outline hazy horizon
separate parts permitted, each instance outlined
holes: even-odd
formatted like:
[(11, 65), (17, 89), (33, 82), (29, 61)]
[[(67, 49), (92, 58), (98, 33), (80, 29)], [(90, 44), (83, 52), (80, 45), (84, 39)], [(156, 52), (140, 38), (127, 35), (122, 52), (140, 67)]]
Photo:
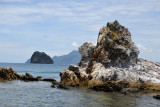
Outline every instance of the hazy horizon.
[(132, 39), (138, 47), (140, 51), (139, 57), (145, 59), (160, 62), (160, 20), (160, 0), (140, 0), (126, 0), (128, 1), (121, 0), (117, 1), (109, 0), (83, 0), (79, 1), (71, 0), (67, 1), (61, 0), (22, 0), (0, 0), (0, 58), (0, 62), (8, 62), (23, 63), (30, 58), (34, 51), (39, 51), (44, 52), (52, 57), (58, 54), (58, 56), (67, 54), (73, 50), (78, 50), (78, 47), (82, 45), (84, 42), (89, 41), (95, 44), (97, 39), (99, 30), (102, 26), (106, 26), (106, 22), (113, 22), (114, 20), (118, 20), (120, 24), (128, 28), (132, 35)]

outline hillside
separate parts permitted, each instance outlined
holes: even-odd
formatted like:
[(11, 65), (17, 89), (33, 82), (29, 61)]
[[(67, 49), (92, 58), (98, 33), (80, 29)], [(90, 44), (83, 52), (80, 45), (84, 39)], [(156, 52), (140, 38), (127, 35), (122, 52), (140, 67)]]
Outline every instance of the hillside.
[(78, 50), (75, 50), (66, 55), (59, 56), (55, 56), (51, 59), (53, 59), (55, 64), (59, 64), (66, 65), (75, 64), (76, 66), (79, 62), (81, 58), (81, 56)]

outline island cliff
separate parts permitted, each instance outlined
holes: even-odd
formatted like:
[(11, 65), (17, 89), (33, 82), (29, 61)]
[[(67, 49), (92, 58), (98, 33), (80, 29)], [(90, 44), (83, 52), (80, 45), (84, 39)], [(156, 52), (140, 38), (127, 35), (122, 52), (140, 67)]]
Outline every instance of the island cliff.
[(30, 62), (30, 63), (34, 63), (47, 64), (53, 64), (53, 61), (50, 56), (43, 52), (35, 51), (31, 57)]
[[(96, 46), (91, 43), (86, 42), (81, 46), (79, 47), (79, 51), (82, 56), (81, 61), (80, 61), (78, 66), (72, 65), (71, 65), (66, 69), (62, 72), (60, 74), (61, 79), (61, 83), (66, 84), (64, 85), (93, 86), (100, 85), (101, 83), (102, 87), (105, 83), (105, 88), (109, 90), (109, 87), (116, 90), (116, 89), (121, 90), (119, 89), (130, 87), (132, 86), (138, 88), (144, 88), (145, 84), (146, 83), (150, 84), (156, 83), (158, 86), (160, 83), (160, 64), (159, 64), (149, 61), (141, 59), (138, 59), (139, 50), (138, 49), (134, 43), (131, 38), (131, 34), (128, 30), (128, 29), (121, 25), (120, 25), (118, 21), (116, 20), (117, 21), (107, 23), (106, 27), (101, 28), (98, 35), (97, 44)], [(120, 87), (121, 88), (116, 88), (116, 87)], [(149, 86), (152, 87), (151, 85)]]

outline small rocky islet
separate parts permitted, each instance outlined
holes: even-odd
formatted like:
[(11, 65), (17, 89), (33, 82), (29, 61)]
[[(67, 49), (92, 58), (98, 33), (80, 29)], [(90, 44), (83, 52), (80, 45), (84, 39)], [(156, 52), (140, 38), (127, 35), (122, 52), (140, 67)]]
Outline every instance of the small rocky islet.
[[(119, 24), (120, 23), (116, 20), (113, 22), (109, 22), (105, 27), (101, 28), (99, 32), (96, 46), (91, 43), (86, 42), (81, 46), (79, 47), (79, 51), (82, 57), (78, 65), (71, 65), (62, 72), (60, 74), (60, 79), (61, 77), (60, 83), (53, 79), (41, 79), (41, 76), (35, 77), (27, 73), (24, 75), (20, 75), (15, 72), (12, 68), (0, 68), (0, 81), (12, 80), (35, 81), (47, 81), (52, 82), (51, 87), (55, 88), (55, 87), (59, 88), (68, 89), (68, 87), (84, 87), (98, 91), (113, 92), (120, 92), (124, 94), (130, 93), (130, 92), (134, 93), (141, 92), (153, 92), (160, 93), (160, 64), (142, 59), (138, 59), (139, 50), (131, 39), (131, 35), (127, 28)], [(31, 63), (53, 63), (53, 60), (49, 57), (45, 53), (41, 53), (36, 51), (31, 58)], [(46, 61), (44, 62), (37, 58), (41, 58)], [(158, 99), (159, 95), (153, 97)], [(43, 58), (39, 56), (46, 56), (48, 57)]]
[(34, 63), (45, 64), (53, 64), (53, 61), (51, 57), (50, 56), (43, 52), (35, 51), (31, 57), (30, 61), (29, 59), (30, 63)]

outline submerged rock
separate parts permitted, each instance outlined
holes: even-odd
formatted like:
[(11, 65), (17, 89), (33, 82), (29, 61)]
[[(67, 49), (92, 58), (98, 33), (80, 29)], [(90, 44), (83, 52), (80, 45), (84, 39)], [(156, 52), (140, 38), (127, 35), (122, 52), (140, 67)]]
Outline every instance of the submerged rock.
[(154, 95), (153, 98), (158, 99), (160, 100), (160, 95)]
[(70, 89), (65, 85), (60, 84), (56, 87), (60, 89), (66, 89), (64, 90)]
[(56, 80), (51, 78), (46, 78), (41, 81), (53, 82), (56, 82)]
[(79, 51), (82, 56), (81, 61), (80, 61), (78, 66), (72, 65), (71, 65), (66, 69), (62, 72), (60, 74), (61, 79), (61, 83), (68, 85), (73, 85), (78, 84), (81, 86), (96, 86), (103, 83), (103, 84), (108, 81), (126, 81), (130, 83), (134, 82), (136, 85), (136, 82), (141, 83), (156, 83), (160, 84), (160, 64), (155, 63), (153, 62), (141, 59), (138, 59), (139, 50), (138, 49), (134, 43), (131, 38), (131, 35), (127, 28), (123, 27), (125, 26), (120, 25), (118, 21), (115, 21), (111, 23), (107, 23), (107, 25), (101, 29), (100, 29), (97, 41), (97, 45), (95, 46), (91, 43), (86, 42), (81, 46), (79, 47)]
[(65, 89), (66, 90), (70, 88), (66, 85), (64, 84), (59, 83), (61, 82), (53, 81), (51, 87), (54, 88)]
[(123, 88), (121, 91), (122, 94), (134, 93), (138, 93), (139, 91), (139, 89), (137, 88)]
[(109, 92), (120, 91), (122, 88), (122, 86), (114, 83), (112, 82), (108, 82), (106, 83), (101, 85), (97, 85), (89, 88), (92, 89), (96, 91), (102, 91)]

